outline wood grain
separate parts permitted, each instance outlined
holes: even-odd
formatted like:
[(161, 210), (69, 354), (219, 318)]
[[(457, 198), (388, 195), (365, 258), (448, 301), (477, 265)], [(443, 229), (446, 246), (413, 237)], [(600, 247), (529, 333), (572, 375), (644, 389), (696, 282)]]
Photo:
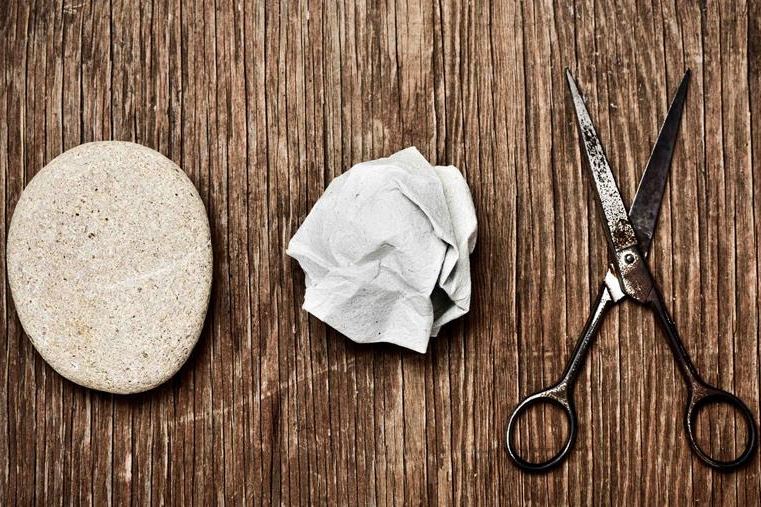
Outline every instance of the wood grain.
[[(624, 0), (535, 0), (494, 2), (165, 0), (0, 1), (0, 242), (3, 246), (13, 210), (24, 186), (52, 157), (82, 142), (105, 139), (131, 140), (155, 148), (181, 165), (199, 189), (210, 215), (215, 259), (213, 296), (204, 332), (187, 365), (166, 385), (138, 396), (113, 396), (83, 389), (61, 378), (39, 358), (17, 320), (7, 283), (0, 287), (0, 498), (4, 504), (411, 504), (757, 504), (761, 495), (761, 460), (730, 476), (713, 473), (692, 457), (684, 438), (681, 418), (686, 394), (665, 341), (648, 312), (628, 303), (610, 313), (575, 392), (582, 428), (573, 454), (565, 466), (550, 475), (524, 475), (511, 466), (502, 445), (506, 419), (515, 402), (560, 374), (608, 261), (604, 238), (581, 159), (562, 72), (568, 66), (577, 75), (626, 199), (631, 198), (671, 96), (685, 68), (692, 68), (693, 78), (651, 263), (691, 355), (707, 380), (742, 396), (759, 416), (760, 364), (761, 181), (755, 169), (761, 159), (761, 1)], [(473, 257), (474, 293), (470, 315), (447, 326), (423, 356), (390, 346), (356, 346), (300, 309), (305, 285), (300, 267), (283, 253), (286, 244), (331, 179), (359, 161), (384, 156), (412, 144), (433, 162), (459, 166), (471, 186), (479, 221), (479, 242)], [(719, 412), (701, 431), (714, 451), (729, 455), (742, 445), (732, 413)], [(544, 451), (561, 436), (546, 414), (539, 414), (521, 431), (521, 441)], [(4, 246), (0, 269), (5, 280)]]

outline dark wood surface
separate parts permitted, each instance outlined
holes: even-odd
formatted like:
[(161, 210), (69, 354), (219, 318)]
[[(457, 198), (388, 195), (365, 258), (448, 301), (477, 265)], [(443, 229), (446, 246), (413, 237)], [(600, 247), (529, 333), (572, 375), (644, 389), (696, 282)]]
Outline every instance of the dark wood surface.
[[(343, 504), (500, 503), (509, 504), (757, 503), (761, 488), (760, 459), (733, 475), (714, 474), (691, 456), (681, 427), (685, 392), (666, 344), (650, 313), (629, 303), (612, 311), (591, 354), (576, 393), (581, 429), (575, 451), (563, 468), (542, 477), (520, 474), (509, 462), (502, 444), (506, 418), (517, 400), (553, 380), (562, 370), (607, 263), (606, 246), (579, 152), (562, 71), (567, 66), (577, 73), (625, 197), (630, 200), (674, 88), (688, 66), (693, 78), (651, 264), (693, 359), (706, 379), (745, 398), (759, 419), (759, 346), (761, 237), (761, 2), (671, 0), (633, 1), (412, 2), (171, 0), (167, 1), (3, 0), (0, 8), (0, 230), (2, 275), (5, 280), (5, 236), (16, 201), (29, 179), (53, 157), (82, 142), (105, 139), (133, 140), (157, 149), (181, 165), (204, 197), (212, 226), (215, 260), (213, 297), (204, 334), (186, 366), (166, 385), (138, 396), (113, 396), (83, 389), (61, 378), (43, 362), (21, 330), (6, 282), (0, 290), (0, 497), (18, 503), (206, 504), (223, 500), (261, 504)], [(459, 166), (471, 186), (480, 226), (474, 260), (471, 314), (447, 326), (423, 356), (391, 346), (356, 346), (301, 310), (304, 275), (283, 249), (329, 181), (356, 162), (387, 155), (412, 144), (433, 162)], [(743, 436), (732, 439), (733, 417), (721, 411), (701, 432), (718, 454), (731, 454)], [(559, 437), (537, 417), (525, 424), (522, 435), (544, 450)]]

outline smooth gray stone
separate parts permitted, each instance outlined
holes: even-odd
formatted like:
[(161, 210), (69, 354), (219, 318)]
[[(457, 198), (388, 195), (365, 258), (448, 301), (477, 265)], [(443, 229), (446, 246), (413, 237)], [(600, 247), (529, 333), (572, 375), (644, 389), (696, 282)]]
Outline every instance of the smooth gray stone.
[(212, 276), (212, 254), (209, 224), (205, 208), (192, 182), (175, 163), (154, 150), (132, 143), (111, 141), (83, 144), (56, 157), (31, 180), (21, 196), (12, 217), (7, 244), (8, 276), (14, 303), (23, 328), (42, 357), (61, 375), (83, 386), (113, 393), (133, 393), (148, 390), (171, 378), (186, 361), (201, 332), (209, 300)]

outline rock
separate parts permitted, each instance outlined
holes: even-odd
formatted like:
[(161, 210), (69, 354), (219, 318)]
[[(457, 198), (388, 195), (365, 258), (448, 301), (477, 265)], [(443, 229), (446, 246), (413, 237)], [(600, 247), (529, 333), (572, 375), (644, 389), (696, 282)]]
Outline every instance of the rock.
[(168, 380), (185, 363), (201, 332), (208, 305), (212, 276), (212, 254), (209, 225), (205, 208), (193, 184), (176, 164), (154, 150), (132, 143), (111, 141), (83, 144), (56, 157), (31, 180), (18, 201), (10, 226), (7, 245), (8, 278), (15, 306), (23, 328), (42, 357), (61, 375), (83, 386), (113, 393), (133, 393), (148, 390)]

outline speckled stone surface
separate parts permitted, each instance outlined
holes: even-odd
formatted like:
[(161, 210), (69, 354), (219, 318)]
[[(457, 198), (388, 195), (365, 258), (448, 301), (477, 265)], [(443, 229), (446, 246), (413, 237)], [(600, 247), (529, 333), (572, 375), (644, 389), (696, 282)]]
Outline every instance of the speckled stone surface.
[(43, 358), (61, 375), (83, 386), (114, 393), (133, 393), (148, 390), (171, 378), (186, 361), (201, 332), (208, 304), (212, 277), (212, 254), (209, 225), (205, 208), (193, 184), (176, 164), (154, 150), (136, 144), (114, 141), (83, 144), (60, 155), (39, 172), (26, 187), (14, 211), (8, 235), (7, 250), (8, 277), (15, 306), (23, 328)]

